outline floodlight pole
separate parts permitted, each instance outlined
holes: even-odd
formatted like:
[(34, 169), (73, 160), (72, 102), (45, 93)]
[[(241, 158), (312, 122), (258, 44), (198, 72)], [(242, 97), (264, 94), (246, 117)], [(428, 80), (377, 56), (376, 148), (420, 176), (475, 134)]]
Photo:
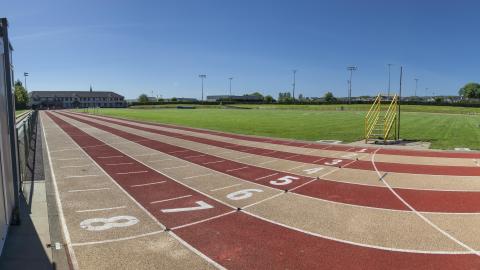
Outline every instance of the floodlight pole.
[(402, 82), (403, 72), (403, 68), (404, 67), (400, 66), (400, 84), (399, 91), (398, 108), (398, 113), (397, 130), (397, 140), (400, 140), (400, 126), (401, 110), (401, 106), (402, 88)]
[(297, 70), (293, 69), (295, 70), (292, 70), (293, 74), (293, 92), (292, 90), (293, 94), (292, 92), (293, 103), (295, 103), (295, 95), (296, 79), (296, 74)]
[(394, 64), (387, 64), (388, 66), (388, 97), (390, 97), (391, 85), (391, 66)]
[(348, 81), (349, 85), (348, 94), (348, 104), (351, 104), (351, 97), (352, 87), (352, 83), (353, 71), (357, 70), (357, 67), (355, 66), (349, 66), (348, 65), (347, 70), (350, 71), (350, 79)]
[(229, 95), (232, 96), (232, 81), (233, 77), (228, 78), (229, 80)]
[(415, 81), (415, 90), (414, 95), (416, 98), (417, 95), (418, 81), (420, 79), (416, 78), (414, 79)]
[(24, 72), (24, 80), (25, 90), (27, 90), (27, 76), (29, 76), (29, 73), (28, 72)]
[(203, 103), (204, 100), (204, 79), (205, 79), (207, 75), (202, 74), (198, 76), (201, 78), (201, 99)]

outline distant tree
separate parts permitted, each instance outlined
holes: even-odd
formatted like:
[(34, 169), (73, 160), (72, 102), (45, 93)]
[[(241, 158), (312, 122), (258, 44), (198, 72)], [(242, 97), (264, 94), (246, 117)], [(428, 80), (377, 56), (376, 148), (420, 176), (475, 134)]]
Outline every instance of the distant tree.
[(333, 94), (334, 93), (328, 92), (326, 93), (325, 93), (324, 97), (326, 102), (329, 103), (331, 103), (335, 101), (336, 99)]
[(177, 98), (176, 97), (172, 97), (171, 100), (173, 102), (177, 102)]
[(435, 101), (436, 103), (440, 103), (443, 102), (443, 98), (441, 97), (435, 97)]
[(267, 103), (273, 103), (274, 101), (273, 97), (270, 95), (268, 95), (264, 97), (264, 101)]
[(281, 103), (292, 103), (293, 101), (292, 97), (290, 92), (280, 92), (278, 98), (278, 102)]
[(299, 94), (298, 99), (299, 101), (303, 101), (304, 99), (304, 98), (303, 94)]
[(15, 105), (16, 109), (24, 109), (26, 108), (29, 101), (29, 98), (28, 93), (22, 84), (23, 83), (19, 80), (18, 80), (14, 82), (14, 87)]
[(254, 92), (248, 95), (254, 96), (258, 96), (263, 98), (263, 95), (261, 93), (257, 92)]
[(480, 98), (480, 84), (471, 82), (473, 83), (468, 83), (459, 90), (459, 95), (468, 98)]
[(162, 98), (158, 98), (158, 100), (156, 101), (163, 103), (164, 101), (164, 99)]
[(148, 96), (145, 94), (141, 94), (138, 98), (138, 102), (145, 103), (149, 101)]

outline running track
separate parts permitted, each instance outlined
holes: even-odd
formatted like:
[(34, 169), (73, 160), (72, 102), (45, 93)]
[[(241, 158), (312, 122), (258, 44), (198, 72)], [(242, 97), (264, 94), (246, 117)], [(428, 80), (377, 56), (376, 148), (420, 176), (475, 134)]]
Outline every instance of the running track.
[[(276, 224), (224, 202), (215, 199), (197, 190), (164, 175), (85, 132), (51, 113), (46, 114), (67, 134), (101, 167), (138, 202), (160, 222), (165, 225), (167, 231), (173, 231), (185, 241), (222, 266), (231, 269), (386, 269), (477, 269), (480, 264), (478, 256), (471, 254), (430, 254), (390, 251), (348, 244), (312, 235)], [(317, 198), (335, 200), (346, 203), (408, 211), (408, 208), (385, 188), (361, 186), (305, 177), (249, 165), (245, 169), (245, 164), (216, 157), (144, 137), (69, 114), (61, 114), (76, 120), (147, 147), (238, 178), (267, 186)], [(477, 212), (476, 192), (443, 192), (404, 190), (397, 190), (404, 197), (412, 196), (408, 200), (417, 210), (431, 212)], [(162, 186), (150, 186), (141, 189), (132, 187), (152, 182), (163, 182)], [(202, 211), (172, 211), (171, 209), (184, 209), (192, 206), (200, 207)], [(128, 165), (115, 167), (109, 166), (112, 162)], [(142, 172), (141, 176), (129, 174), (129, 172)], [(161, 207), (150, 202), (161, 201)], [(154, 134), (158, 130), (146, 130)], [(427, 196), (428, 200), (417, 199)], [(174, 138), (180, 135), (168, 134)], [(457, 207), (461, 200), (465, 202)]]

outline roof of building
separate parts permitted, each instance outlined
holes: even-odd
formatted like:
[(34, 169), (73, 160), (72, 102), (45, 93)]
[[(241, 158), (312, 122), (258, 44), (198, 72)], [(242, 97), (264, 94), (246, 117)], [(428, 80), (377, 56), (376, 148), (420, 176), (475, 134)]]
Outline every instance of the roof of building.
[(87, 91), (33, 91), (29, 93), (31, 96), (44, 97), (112, 97), (123, 98), (123, 96), (113, 92), (109, 91), (91, 91), (93, 92)]

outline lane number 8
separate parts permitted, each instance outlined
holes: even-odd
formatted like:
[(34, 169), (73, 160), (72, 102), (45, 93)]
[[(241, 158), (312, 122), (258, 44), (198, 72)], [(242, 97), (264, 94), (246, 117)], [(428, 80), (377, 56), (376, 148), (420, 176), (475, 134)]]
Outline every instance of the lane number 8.
[(101, 231), (110, 229), (114, 228), (125, 227), (131, 226), (136, 224), (140, 221), (136, 217), (130, 216), (115, 216), (108, 218), (98, 218), (86, 219), (80, 223), (80, 227), (89, 231)]

